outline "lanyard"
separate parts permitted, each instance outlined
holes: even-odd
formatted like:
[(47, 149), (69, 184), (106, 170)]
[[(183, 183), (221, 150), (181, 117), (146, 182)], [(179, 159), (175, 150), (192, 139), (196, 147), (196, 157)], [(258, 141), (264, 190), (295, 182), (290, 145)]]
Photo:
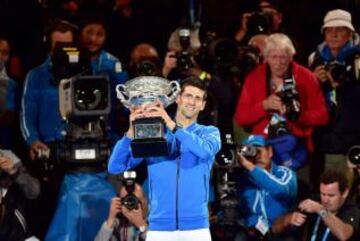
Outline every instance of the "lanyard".
[(266, 210), (265, 205), (265, 191), (262, 191), (258, 190), (259, 200), (261, 210), (263, 218), (264, 218), (267, 223), (268, 223), (268, 219)]
[[(314, 228), (313, 233), (311, 237), (311, 241), (315, 241), (317, 237), (317, 233), (320, 225), (320, 217), (318, 217)], [(325, 231), (325, 232), (323, 236), (322, 241), (326, 241), (327, 237), (328, 238), (330, 231), (330, 230), (328, 227)]]

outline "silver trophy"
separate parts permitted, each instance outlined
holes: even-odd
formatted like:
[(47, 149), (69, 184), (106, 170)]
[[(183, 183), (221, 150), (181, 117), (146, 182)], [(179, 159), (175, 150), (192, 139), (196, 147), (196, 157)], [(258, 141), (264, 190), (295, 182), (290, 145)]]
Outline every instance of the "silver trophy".
[[(149, 104), (157, 100), (161, 101), (164, 107), (166, 107), (175, 102), (176, 98), (180, 91), (180, 84), (176, 81), (170, 81), (164, 78), (153, 76), (142, 76), (129, 80), (124, 84), (120, 84), (116, 86), (117, 97), (127, 109), (128, 108), (145, 105)], [(151, 117), (147, 118), (142, 118), (134, 120), (132, 123), (134, 131), (134, 138), (131, 143), (133, 157), (163, 156), (168, 154), (168, 150), (165, 135), (165, 125), (164, 120), (160, 117)]]

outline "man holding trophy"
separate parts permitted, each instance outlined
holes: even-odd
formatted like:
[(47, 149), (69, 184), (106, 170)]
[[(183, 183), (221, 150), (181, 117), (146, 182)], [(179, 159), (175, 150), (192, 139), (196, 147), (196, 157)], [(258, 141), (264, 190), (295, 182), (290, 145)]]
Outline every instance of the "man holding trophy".
[[(145, 160), (148, 168), (150, 211), (148, 218), (149, 226), (140, 228), (141, 233), (147, 230), (146, 241), (166, 241), (170, 240), (193, 241), (210, 241), (208, 210), (208, 201), (210, 173), (215, 156), (221, 147), (220, 134), (218, 128), (211, 126), (205, 126), (197, 123), (197, 117), (204, 108), (206, 103), (206, 87), (202, 81), (195, 77), (185, 78), (179, 91), (179, 85), (159, 77), (142, 76), (129, 81), (124, 85), (117, 88), (118, 96), (122, 103), (131, 110), (129, 131), (117, 143), (110, 158), (108, 168), (109, 172), (115, 174), (121, 173), (136, 166)], [(170, 117), (164, 108), (175, 100), (177, 104), (177, 111), (174, 120)]]

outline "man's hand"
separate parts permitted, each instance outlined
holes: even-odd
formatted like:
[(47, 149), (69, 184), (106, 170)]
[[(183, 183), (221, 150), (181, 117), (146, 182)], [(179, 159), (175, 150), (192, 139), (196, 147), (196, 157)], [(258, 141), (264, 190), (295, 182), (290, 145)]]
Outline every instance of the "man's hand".
[(288, 223), (293, 226), (299, 227), (303, 225), (305, 223), (306, 219), (306, 214), (299, 212), (293, 212), (288, 218)]
[(113, 197), (111, 201), (111, 205), (110, 207), (108, 219), (106, 220), (106, 224), (109, 229), (111, 229), (112, 228), (117, 215), (121, 212), (122, 209), (121, 198), (117, 197)]
[(263, 101), (263, 107), (265, 111), (277, 111), (282, 115), (286, 113), (286, 108), (284, 104), (282, 102), (280, 97), (275, 94), (273, 94), (269, 96)]
[(160, 100), (158, 100), (146, 106), (145, 107), (145, 117), (162, 117), (165, 122), (165, 123), (170, 130), (174, 130), (172, 129), (175, 128), (176, 124), (169, 116)]
[(164, 60), (164, 64), (162, 70), (162, 75), (166, 78), (168, 76), (172, 69), (176, 68), (177, 66), (177, 62), (176, 53), (173, 51), (168, 51), (166, 55)]
[(249, 18), (251, 17), (252, 13), (246, 12), (247, 13), (243, 13), (241, 17), (241, 25), (240, 29), (236, 32), (235, 37), (236, 41), (241, 42), (245, 36), (247, 32), (247, 27)]
[(253, 170), (255, 168), (255, 164), (250, 161), (247, 159), (242, 155), (238, 153), (237, 152), (239, 164), (243, 167), (249, 171)]
[(122, 212), (123, 214), (128, 220), (130, 222), (138, 228), (141, 226), (146, 225), (146, 222), (143, 213), (142, 205), (139, 205), (138, 209), (133, 209), (131, 210), (127, 209), (124, 205), (122, 208)]
[(47, 145), (39, 140), (37, 140), (33, 142), (30, 147), (30, 156), (31, 160), (35, 160), (37, 158), (38, 154), (39, 151), (42, 150), (47, 150), (50, 148)]
[(319, 213), (324, 207), (319, 203), (310, 199), (306, 199), (300, 203), (298, 207), (302, 212), (309, 213)]
[(2, 156), (1, 158), (0, 156), (0, 169), (6, 172), (7, 174), (12, 175), (15, 173), (16, 173), (17, 169), (13, 163), (13, 162), (10, 158)]
[(129, 109), (131, 113), (129, 117), (129, 128), (126, 134), (127, 136), (128, 137), (132, 139), (133, 138), (134, 138), (133, 132), (133, 128), (132, 123), (135, 119), (137, 119), (145, 117), (145, 115), (144, 111), (145, 111), (143, 106), (135, 106)]
[(322, 83), (329, 82), (330, 85), (334, 88), (335, 88), (339, 85), (338, 84), (331, 75), (326, 69), (324, 65), (319, 65), (321, 66), (317, 66), (313, 72), (316, 76)]

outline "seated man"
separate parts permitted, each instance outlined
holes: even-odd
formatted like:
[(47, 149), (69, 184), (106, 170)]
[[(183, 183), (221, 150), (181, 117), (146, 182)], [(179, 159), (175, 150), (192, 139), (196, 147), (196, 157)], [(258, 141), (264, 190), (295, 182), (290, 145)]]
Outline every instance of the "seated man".
[[(140, 233), (139, 238), (145, 241), (146, 229), (147, 225), (146, 221), (147, 209), (147, 200), (145, 196), (141, 187), (137, 184), (135, 184), (134, 194), (137, 198), (139, 202), (138, 208), (132, 209), (128, 209), (123, 203), (123, 199), (128, 193), (125, 187), (123, 185), (120, 190), (119, 197), (112, 198), (111, 204), (109, 212), (109, 216), (102, 226), (95, 239), (95, 241), (115, 241), (130, 240), (131, 232), (126, 232), (129, 230), (128, 221), (137, 228), (139, 229)], [(136, 234), (132, 234), (133, 237), (138, 237)], [(123, 217), (120, 216), (122, 213)]]
[(273, 226), (273, 233), (284, 233), (292, 227), (297, 227), (301, 226), (309, 219), (307, 223), (308, 227), (308, 236), (306, 240), (359, 240), (359, 232), (358, 234), (360, 215), (360, 210), (354, 205), (346, 201), (349, 193), (349, 189), (347, 180), (344, 174), (335, 170), (329, 169), (322, 175), (320, 183), (320, 202), (311, 199), (307, 199), (301, 202), (298, 206), (299, 211), (298, 211), (284, 215), (276, 220)]
[(272, 162), (272, 149), (263, 136), (257, 135), (251, 135), (244, 143), (244, 147), (256, 147), (256, 155), (250, 158), (243, 152), (238, 153), (239, 161), (240, 165), (245, 169), (239, 181), (240, 189), (239, 197), (242, 202), (242, 207), (243, 223), (245, 230), (238, 233), (235, 241), (257, 240), (261, 240), (265, 237), (269, 237), (271, 241), (281, 237), (271, 236), (271, 231), (274, 220), (290, 210), (295, 203), (297, 191), (297, 181), (294, 172), (283, 166), (278, 166)]
[[(26, 200), (36, 199), (40, 192), (40, 184), (38, 180), (29, 175), (26, 169), (22, 165), (20, 161), (12, 152), (6, 151), (0, 151), (0, 208), (1, 212), (0, 221), (0, 240), (15, 241), (24, 240), (30, 236), (31, 232), (27, 223), (24, 207)], [(33, 240), (38, 240), (34, 238)]]

